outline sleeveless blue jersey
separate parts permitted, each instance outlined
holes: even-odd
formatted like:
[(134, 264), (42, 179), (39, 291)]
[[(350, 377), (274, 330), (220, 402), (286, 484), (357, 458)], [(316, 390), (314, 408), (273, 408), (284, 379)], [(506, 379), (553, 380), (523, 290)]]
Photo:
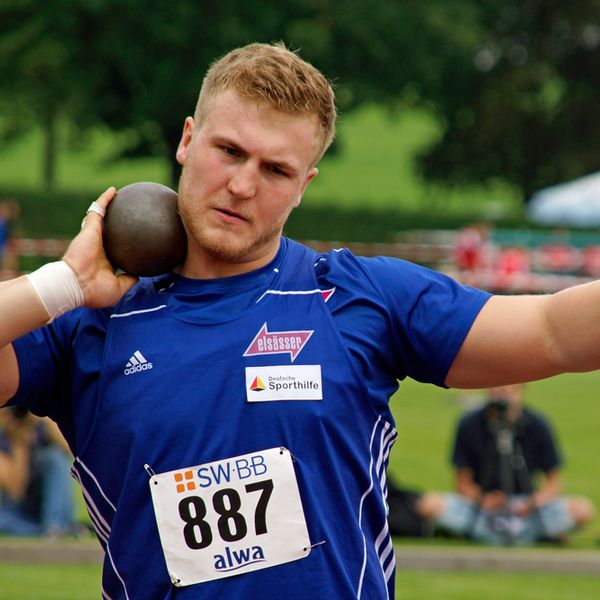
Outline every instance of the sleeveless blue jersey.
[[(75, 455), (73, 474), (81, 485), (89, 513), (105, 553), (102, 597), (112, 599), (287, 598), (374, 599), (394, 597), (394, 554), (386, 518), (386, 467), (396, 432), (387, 401), (405, 375), (442, 385), (449, 366), (488, 295), (456, 284), (442, 275), (393, 259), (358, 259), (346, 251), (320, 255), (285, 238), (273, 263), (253, 273), (215, 281), (194, 281), (177, 276), (142, 281), (116, 306), (103, 311), (77, 310), (14, 343), (21, 371), (20, 391), (12, 402), (26, 404), (37, 414), (48, 414), (58, 421)], [(209, 525), (200, 513), (210, 501), (194, 500), (204, 478), (230, 476), (209, 466), (186, 479), (189, 468), (243, 456), (259, 456), (264, 450), (281, 447), (290, 451), (310, 544), (306, 556), (286, 563), (181, 587), (169, 576), (150, 492), (149, 475), (174, 472), (173, 489), (189, 500), (181, 516), (181, 530), (198, 548), (220, 533), (232, 541), (223, 553), (214, 553), (215, 569), (234, 571), (260, 546), (247, 543), (243, 534), (248, 527), (264, 534), (266, 522), (242, 523), (230, 489), (211, 501), (222, 519)], [(270, 515), (266, 499), (261, 516)]]

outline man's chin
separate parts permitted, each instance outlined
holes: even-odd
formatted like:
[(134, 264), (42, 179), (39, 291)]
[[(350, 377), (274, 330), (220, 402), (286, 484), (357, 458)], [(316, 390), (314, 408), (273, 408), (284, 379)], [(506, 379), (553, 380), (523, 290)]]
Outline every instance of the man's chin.
[(241, 262), (245, 262), (252, 249), (252, 244), (238, 239), (227, 239), (231, 237), (221, 231), (221, 234), (206, 236), (197, 240), (198, 245), (203, 251), (220, 260), (223, 262), (236, 264)]

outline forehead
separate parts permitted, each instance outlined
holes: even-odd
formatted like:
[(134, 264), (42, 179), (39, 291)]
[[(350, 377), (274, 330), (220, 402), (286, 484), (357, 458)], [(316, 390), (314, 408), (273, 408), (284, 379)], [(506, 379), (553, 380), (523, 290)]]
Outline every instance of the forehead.
[(315, 161), (318, 144), (318, 123), (316, 115), (285, 113), (265, 103), (259, 103), (255, 100), (242, 98), (233, 92), (225, 91), (212, 98), (206, 106), (197, 123), (202, 135), (210, 137), (223, 137), (239, 145), (244, 151), (280, 155), (286, 155), (288, 159), (295, 157), (295, 161), (307, 162), (311, 164)]

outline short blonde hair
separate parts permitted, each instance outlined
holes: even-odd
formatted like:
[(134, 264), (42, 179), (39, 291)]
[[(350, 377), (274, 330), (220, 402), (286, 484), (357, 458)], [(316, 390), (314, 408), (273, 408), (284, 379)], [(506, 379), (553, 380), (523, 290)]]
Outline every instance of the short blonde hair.
[(213, 63), (207, 72), (202, 84), (194, 116), (197, 121), (201, 122), (214, 98), (223, 91), (233, 91), (241, 98), (253, 100), (262, 105), (270, 107), (288, 114), (314, 116), (318, 124), (319, 135), (315, 164), (320, 159), (332, 142), (335, 136), (336, 109), (334, 92), (330, 83), (320, 71), (299, 57), (297, 53), (287, 49), (283, 43), (268, 44), (254, 43), (235, 49)]

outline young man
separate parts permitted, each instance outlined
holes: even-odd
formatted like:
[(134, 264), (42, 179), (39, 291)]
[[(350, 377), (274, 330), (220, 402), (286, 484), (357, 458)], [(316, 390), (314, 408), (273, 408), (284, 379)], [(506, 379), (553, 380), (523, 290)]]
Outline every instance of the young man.
[(316, 164), (334, 136), (335, 110), (332, 88), (321, 73), (281, 46), (254, 44), (228, 54), (212, 66), (205, 79), (194, 117), (186, 119), (177, 157), (183, 168), (179, 189), (181, 213), (188, 236), (188, 255), (179, 272), (153, 281), (114, 274), (101, 246), (102, 214), (116, 191), (111, 188), (99, 197), (62, 260), (0, 287), (1, 398), (57, 419), (75, 454), (74, 472), (81, 483), (96, 530), (106, 552), (102, 593), (108, 599), (286, 598), (393, 598), (394, 557), (385, 510), (385, 468), (396, 433), (387, 400), (405, 376), (439, 385), (477, 387), (549, 376), (560, 372), (599, 368), (600, 356), (600, 286), (590, 285), (546, 297), (496, 298), (409, 263), (384, 258), (360, 259), (343, 250), (320, 255), (281, 236), (284, 223), (317, 173)]
[(526, 545), (542, 540), (560, 540), (569, 532), (584, 525), (594, 517), (594, 507), (586, 497), (561, 496), (562, 489), (560, 469), (561, 458), (551, 429), (543, 415), (524, 406), (524, 384), (517, 384), (490, 388), (486, 404), (466, 413), (461, 419), (457, 428), (451, 462), (455, 469), (456, 494), (426, 493), (420, 500), (418, 507), (421, 515), (452, 534), (470, 537), (484, 543), (512, 545)]

